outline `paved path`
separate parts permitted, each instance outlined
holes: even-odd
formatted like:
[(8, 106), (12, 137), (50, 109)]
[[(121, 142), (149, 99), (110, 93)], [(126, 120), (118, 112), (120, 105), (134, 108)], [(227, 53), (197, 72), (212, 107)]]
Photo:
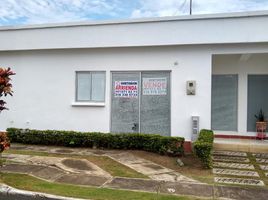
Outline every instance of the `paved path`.
[[(8, 159), (19, 162), (17, 163), (9, 164), (1, 168), (1, 171), (6, 172), (14, 172), (27, 174), (47, 180), (51, 182), (68, 183), (79, 185), (93, 186), (105, 188), (122, 189), (137, 191), (142, 191), (163, 194), (190, 195), (197, 196), (201, 198), (219, 198), (248, 200), (252, 199), (257, 200), (262, 200), (267, 198), (268, 194), (268, 190), (263, 188), (245, 188), (226, 186), (218, 186), (199, 183), (188, 179), (188, 178), (178, 174), (178, 180), (173, 180), (174, 176), (170, 176), (172, 181), (168, 181), (165, 177), (161, 180), (158, 176), (175, 173), (173, 171), (149, 161), (136, 157), (131, 154), (117, 151), (108, 151), (85, 149), (53, 148), (51, 147), (33, 146), (13, 145), (13, 148), (24, 150), (27, 149), (37, 151), (42, 151), (52, 153), (87, 155), (106, 155), (116, 160), (121, 163), (126, 165), (139, 172), (143, 172), (153, 179), (142, 179), (126, 178), (112, 177), (106, 172), (97, 168), (93, 165), (86, 162), (80, 165), (80, 168), (74, 167), (73, 163), (70, 158), (59, 158), (35, 156), (5, 154)], [(0, 199), (13, 200), (8, 191), (2, 191), (0, 186)], [(28, 199), (22, 195), (14, 199)], [(92, 170), (93, 172), (87, 173), (85, 172)], [(66, 165), (66, 159), (69, 160)], [(148, 170), (147, 168), (151, 168), (153, 170)]]
[[(244, 185), (261, 186), (265, 186), (264, 182), (255, 168), (257, 167), (262, 168), (262, 165), (256, 166), (250, 163), (249, 155), (245, 152), (223, 151), (213, 151), (213, 168), (214, 166), (213, 172), (215, 176), (214, 181), (217, 183)], [(266, 155), (268, 159), (268, 154), (263, 154), (257, 153), (259, 154), (252, 154), (257, 163), (262, 164), (268, 162)]]
[(187, 182), (198, 183), (198, 181), (189, 178), (175, 171), (170, 169), (154, 163), (150, 161), (140, 158), (129, 153), (121, 153), (119, 154), (107, 154), (109, 157), (124, 165), (125, 165), (149, 177), (154, 180), (164, 181), (183, 182)]
[[(72, 154), (73, 155), (84, 155), (106, 156), (136, 171), (145, 175), (154, 180), (165, 181), (181, 182), (185, 182), (200, 183), (199, 181), (192, 179), (181, 174), (175, 171), (147, 160), (137, 157), (132, 154), (127, 152), (108, 150), (97, 150), (85, 148), (65, 148), (41, 146), (31, 145), (27, 145), (13, 144), (12, 147), (13, 149), (22, 150), (28, 150), (45, 152), (52, 153), (56, 153), (66, 155)], [(41, 164), (49, 166), (54, 165), (60, 168), (70, 172), (75, 172), (69, 167), (68, 167), (62, 162), (67, 160), (67, 158), (46, 158), (38, 156), (14, 155), (16, 154), (7, 156), (10, 160), (22, 162), (31, 162), (31, 164)], [(87, 161), (88, 165), (95, 169), (94, 173), (90, 169), (88, 174), (98, 176), (98, 175), (102, 176), (106, 173), (103, 171), (97, 166)], [(109, 177), (108, 172), (105, 177)]]

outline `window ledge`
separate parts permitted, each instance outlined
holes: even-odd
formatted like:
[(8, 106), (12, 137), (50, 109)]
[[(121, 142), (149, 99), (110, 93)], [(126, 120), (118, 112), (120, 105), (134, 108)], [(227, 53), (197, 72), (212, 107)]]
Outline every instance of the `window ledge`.
[(105, 103), (103, 102), (73, 102), (71, 105), (71, 106), (76, 107), (104, 107), (105, 105)]

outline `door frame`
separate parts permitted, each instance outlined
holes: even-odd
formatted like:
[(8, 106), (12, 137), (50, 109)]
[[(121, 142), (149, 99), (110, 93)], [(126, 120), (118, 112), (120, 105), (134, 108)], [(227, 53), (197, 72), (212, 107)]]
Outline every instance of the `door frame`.
[[(142, 72), (168, 72), (170, 81), (169, 82), (169, 87), (170, 95), (169, 93), (170, 99), (170, 103), (169, 107), (170, 111), (170, 119), (169, 126), (170, 124), (169, 136), (171, 136), (172, 128), (172, 122), (171, 124), (172, 118), (171, 119), (172, 113), (172, 108), (171, 110), (172, 104), (172, 83), (172, 70), (111, 70), (110, 73), (110, 93), (110, 104), (109, 108), (110, 110), (109, 129), (111, 133), (112, 123), (112, 102), (113, 84), (112, 80), (113, 81), (112, 77), (113, 73), (139, 73), (140, 76), (139, 79), (141, 87), (142, 87)], [(139, 132), (137, 133), (140, 133), (140, 110), (141, 92), (141, 88), (139, 91), (139, 128)]]

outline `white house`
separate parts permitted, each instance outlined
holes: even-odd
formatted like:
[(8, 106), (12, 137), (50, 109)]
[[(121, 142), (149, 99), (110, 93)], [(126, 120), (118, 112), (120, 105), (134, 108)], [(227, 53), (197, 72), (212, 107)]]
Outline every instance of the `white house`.
[(191, 141), (193, 132), (192, 125), (192, 116), (199, 116), (199, 128), (213, 129), (218, 136), (229, 135), (235, 137), (247, 137), (255, 135), (255, 120), (254, 116), (261, 108), (268, 116), (268, 12), (246, 12), (210, 15), (201, 15), (131, 20), (77, 23), (0, 27), (0, 66), (11, 67), (16, 73), (12, 81), (14, 85), (14, 96), (7, 99), (9, 111), (5, 111), (0, 114), (0, 129), (4, 130), (8, 127), (39, 129), (49, 129), (112, 132), (140, 132), (185, 137), (186, 141)]

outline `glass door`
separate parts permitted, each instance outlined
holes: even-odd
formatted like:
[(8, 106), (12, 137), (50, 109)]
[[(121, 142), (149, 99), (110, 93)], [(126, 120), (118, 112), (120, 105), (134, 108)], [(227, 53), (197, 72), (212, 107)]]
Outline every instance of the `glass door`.
[(111, 121), (111, 132), (120, 133), (133, 133), (137, 132), (149, 134), (157, 134), (169, 136), (170, 134), (170, 72), (113, 72), (112, 74)]
[(117, 72), (112, 74), (112, 80), (111, 115), (111, 132), (117, 132), (126, 133), (135, 132), (139, 132), (139, 106), (140, 76), (140, 72)]
[(170, 136), (170, 72), (142, 72), (142, 83), (141, 100), (141, 104), (140, 108), (141, 112), (140, 118), (141, 116), (141, 132), (144, 133), (162, 134), (160, 135)]

